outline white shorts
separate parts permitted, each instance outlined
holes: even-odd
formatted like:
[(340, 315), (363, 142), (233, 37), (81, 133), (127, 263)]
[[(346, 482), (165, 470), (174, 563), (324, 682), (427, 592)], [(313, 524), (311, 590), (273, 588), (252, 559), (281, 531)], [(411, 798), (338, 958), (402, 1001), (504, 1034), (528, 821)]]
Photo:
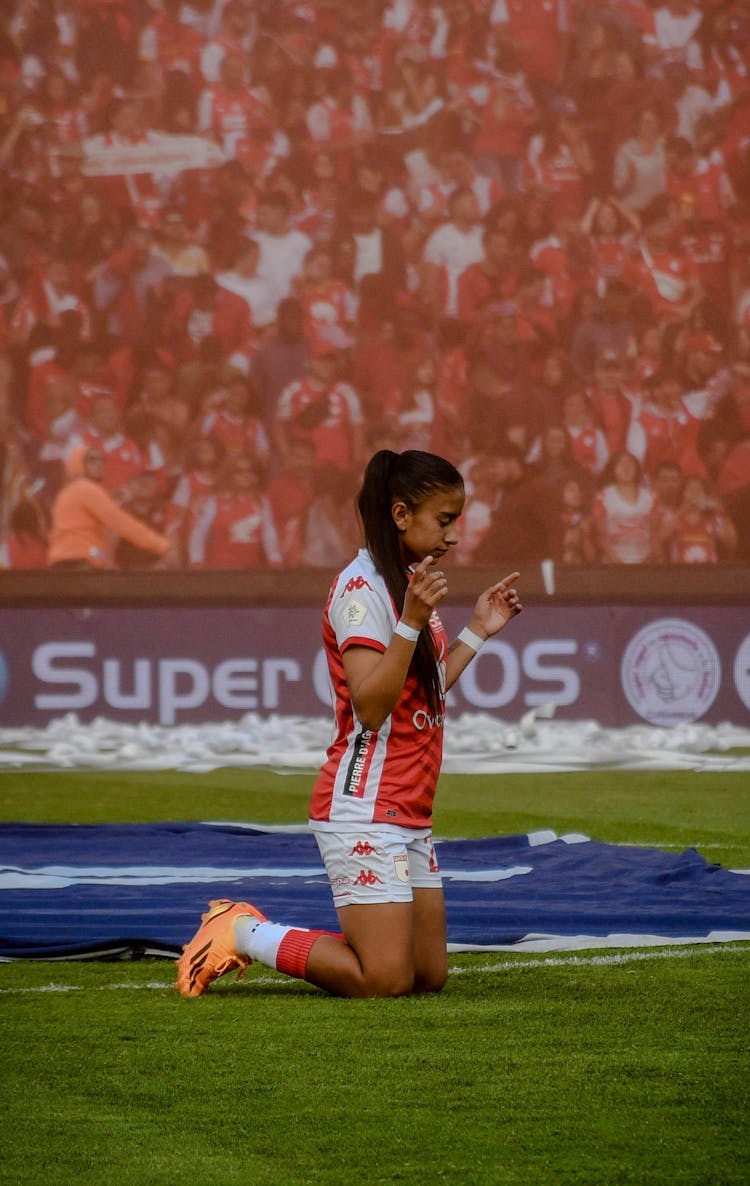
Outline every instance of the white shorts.
[(403, 838), (403, 829), (391, 831), (374, 828), (344, 833), (322, 831), (314, 833), (328, 874), (335, 907), (355, 904), (412, 902), (414, 888), (441, 888), (442, 880), (431, 834), (423, 834), (410, 838)]

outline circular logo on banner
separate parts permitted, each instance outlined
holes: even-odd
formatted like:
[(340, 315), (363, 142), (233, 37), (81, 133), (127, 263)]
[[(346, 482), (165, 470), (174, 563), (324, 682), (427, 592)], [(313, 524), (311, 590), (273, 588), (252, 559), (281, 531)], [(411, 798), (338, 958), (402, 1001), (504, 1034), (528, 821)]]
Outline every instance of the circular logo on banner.
[(750, 710), (750, 634), (748, 634), (740, 645), (735, 658), (734, 669), (734, 676), (737, 693), (745, 706)]
[(623, 690), (632, 708), (643, 718), (654, 725), (669, 726), (698, 719), (708, 710), (718, 693), (721, 676), (721, 665), (718, 653), (711, 639), (702, 629), (683, 619), (660, 619), (641, 629), (631, 640), (624, 653), (621, 666), (621, 675)]

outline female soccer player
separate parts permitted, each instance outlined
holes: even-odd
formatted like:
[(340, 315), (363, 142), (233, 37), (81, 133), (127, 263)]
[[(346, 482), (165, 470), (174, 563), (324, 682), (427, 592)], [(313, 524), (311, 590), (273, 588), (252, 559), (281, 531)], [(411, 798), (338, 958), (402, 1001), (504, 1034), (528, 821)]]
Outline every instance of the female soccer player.
[(448, 592), (441, 560), (458, 541), (457, 522), (464, 506), (464, 481), (451, 463), (429, 452), (381, 450), (370, 459), (357, 501), (366, 545), (333, 582), (324, 614), (323, 636), (335, 698), (336, 736), (313, 790), (310, 819), (329, 877), (343, 935), (299, 929), (270, 922), (252, 905), (224, 900), (213, 903), (179, 961), (176, 987), (183, 996), (199, 996), (217, 977), (256, 960), (344, 997), (382, 997), (441, 990), (447, 978), (446, 918), (440, 872), (431, 837), (431, 811), (441, 760), (445, 695), (488, 638), (502, 629), (522, 608), (514, 585), (518, 572), (488, 587), (478, 598), (469, 624), (451, 645), (436, 610)]

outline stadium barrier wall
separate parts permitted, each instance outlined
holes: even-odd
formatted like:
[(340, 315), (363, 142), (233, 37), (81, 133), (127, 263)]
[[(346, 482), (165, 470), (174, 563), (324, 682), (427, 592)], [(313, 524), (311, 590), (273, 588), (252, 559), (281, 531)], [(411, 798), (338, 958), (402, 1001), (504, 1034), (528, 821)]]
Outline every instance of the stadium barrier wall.
[[(70, 711), (85, 721), (96, 717), (170, 725), (237, 719), (246, 713), (321, 716), (330, 713), (330, 693), (320, 638), (320, 619), (332, 573), (307, 570), (106, 573), (8, 572), (0, 580), (0, 726), (41, 726)], [(750, 569), (743, 567), (629, 567), (559, 568), (528, 565), (519, 584), (526, 610), (508, 631), (489, 641), (449, 696), (449, 713), (487, 712), (507, 721), (554, 702), (558, 719), (593, 719), (612, 727), (646, 722), (663, 727), (697, 721), (746, 725), (750, 708)], [(453, 569), (450, 574), (450, 602), (442, 616), (451, 634), (464, 625), (477, 592), (511, 566), (500, 564), (497, 569)]]

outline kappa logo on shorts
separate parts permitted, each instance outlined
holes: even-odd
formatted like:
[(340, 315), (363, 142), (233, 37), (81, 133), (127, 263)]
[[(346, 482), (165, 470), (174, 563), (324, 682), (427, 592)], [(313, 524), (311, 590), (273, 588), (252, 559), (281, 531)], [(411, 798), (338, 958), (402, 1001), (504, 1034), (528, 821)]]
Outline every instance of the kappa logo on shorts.
[(362, 869), (358, 875), (354, 880), (353, 885), (372, 886), (379, 884), (384, 884), (382, 879), (375, 874), (371, 869), (366, 870)]
[(350, 856), (355, 855), (361, 856), (372, 855), (379, 855), (378, 850), (367, 841), (359, 840), (357, 842), (349, 854)]

